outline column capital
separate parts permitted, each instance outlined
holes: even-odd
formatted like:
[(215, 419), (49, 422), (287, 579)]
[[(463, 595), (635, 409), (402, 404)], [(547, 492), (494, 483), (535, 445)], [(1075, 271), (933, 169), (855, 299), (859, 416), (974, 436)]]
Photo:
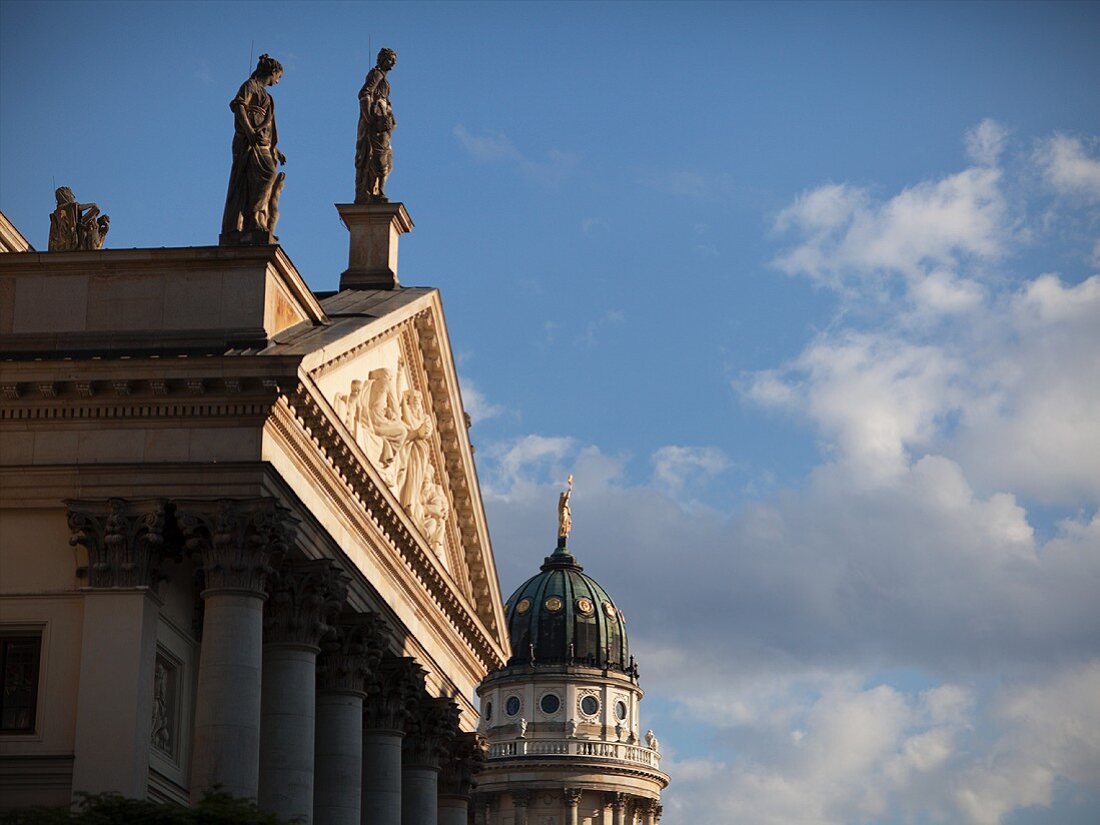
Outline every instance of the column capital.
[(446, 697), (422, 698), (406, 723), (406, 736), (403, 742), (403, 765), (439, 770), (441, 761), (447, 754), (450, 743), (458, 732), (459, 709), (454, 700)]
[(186, 549), (201, 560), (204, 579), (202, 596), (217, 592), (238, 592), (264, 597), (272, 563), (284, 554), (293, 540), (297, 521), (290, 516), (290, 512), (271, 498), (252, 499), (186, 500), (177, 502), (177, 520), (184, 536)]
[(387, 656), (367, 681), (368, 696), (364, 704), (364, 730), (395, 730), (404, 735), (406, 723), (425, 690), (425, 672), (412, 657), (397, 657)]
[(514, 807), (520, 807), (525, 808), (529, 805), (532, 795), (529, 790), (519, 790), (511, 792), (511, 796)]
[(475, 784), (474, 779), (481, 770), (487, 758), (488, 750), (487, 740), (475, 731), (456, 734), (448, 744), (442, 764), (439, 782), (439, 791), (441, 795), (460, 797), (468, 799)]
[(88, 586), (92, 588), (152, 588), (165, 578), (160, 569), (165, 558), (179, 557), (178, 548), (170, 548), (165, 539), (167, 503), (164, 499), (125, 500), (120, 497), (100, 500), (66, 500), (69, 527), (72, 532), (70, 545), (84, 547), (88, 555)]
[(579, 788), (564, 788), (563, 793), (566, 805), (570, 808), (576, 808), (579, 804), (583, 794), (583, 790)]
[(628, 800), (628, 795), (624, 793), (607, 793), (605, 796), (605, 801), (616, 813), (624, 811)]
[(344, 691), (365, 695), (367, 691), (366, 681), (378, 666), (382, 658), (387, 627), (381, 617), (373, 613), (344, 615), (334, 626), (331, 631), (321, 642), (321, 653), (318, 659), (318, 689), (324, 691)]
[(336, 563), (328, 559), (308, 560), (284, 560), (274, 568), (270, 581), (268, 602), (265, 607), (264, 622), (264, 644), (301, 645), (318, 650), (321, 639), (332, 630), (331, 624), (339, 614), (346, 596), (349, 578)]

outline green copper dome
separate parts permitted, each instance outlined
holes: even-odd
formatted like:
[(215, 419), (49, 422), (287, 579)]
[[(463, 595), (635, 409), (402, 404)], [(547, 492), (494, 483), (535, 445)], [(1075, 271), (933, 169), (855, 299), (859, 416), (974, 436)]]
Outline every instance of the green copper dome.
[(602, 586), (585, 574), (561, 537), (554, 553), (545, 559), (539, 573), (522, 584), (506, 602), (506, 615), (512, 650), (508, 665), (575, 665), (617, 670), (636, 677), (636, 668), (630, 655), (623, 616)]

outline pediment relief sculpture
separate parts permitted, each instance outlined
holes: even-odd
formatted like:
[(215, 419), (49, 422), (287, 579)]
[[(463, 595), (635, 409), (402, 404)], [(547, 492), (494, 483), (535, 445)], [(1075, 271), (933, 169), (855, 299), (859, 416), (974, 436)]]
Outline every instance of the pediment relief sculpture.
[(440, 482), (436, 465), (435, 426), (421, 391), (413, 386), (409, 370), (396, 339), (381, 347), (361, 364), (353, 364), (346, 371), (344, 390), (336, 392), (333, 397), (334, 410), (439, 559), (449, 568), (447, 552), (447, 523), (452, 509), (446, 491)]

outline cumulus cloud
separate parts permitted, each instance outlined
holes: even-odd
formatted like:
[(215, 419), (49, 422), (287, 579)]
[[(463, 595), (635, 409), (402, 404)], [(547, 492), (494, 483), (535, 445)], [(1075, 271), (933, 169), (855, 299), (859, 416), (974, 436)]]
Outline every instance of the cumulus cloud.
[(473, 133), (461, 124), (457, 124), (452, 133), (473, 160), (482, 163), (502, 163), (510, 165), (528, 176), (547, 184), (556, 183), (569, 175), (576, 167), (578, 160), (576, 156), (554, 148), (547, 151), (545, 159), (539, 160), (532, 159), (519, 150), (508, 136), (502, 132), (486, 131), (480, 134)]
[(464, 409), (470, 416), (471, 422), (475, 424), (504, 414), (506, 410), (503, 406), (490, 402), (471, 379), (463, 377), (460, 380)]
[(1061, 134), (1057, 134), (1041, 142), (1035, 153), (1035, 161), (1039, 166), (1048, 184), (1058, 193), (1070, 195), (1080, 195), (1093, 200), (1100, 200), (1100, 160), (1088, 154), (1085, 144), (1081, 139)]
[[(727, 482), (733, 459), (718, 445), (669, 444), (651, 453), (647, 478), (631, 478), (627, 460), (572, 438), (536, 435), (503, 444), (482, 465), (494, 492), (487, 499), (501, 575), (507, 586), (526, 577), (552, 544), (556, 495), (569, 467), (577, 476), (572, 547), (589, 572), (608, 586), (625, 610), (648, 696), (660, 698), (654, 722), (677, 780), (666, 794), (666, 822), (713, 825), (742, 820), (756, 823), (900, 821), (1002, 825), (1022, 807), (1058, 805), (1058, 788), (1095, 793), (1100, 767), (1100, 430), (1100, 274), (1069, 281), (1064, 274), (1012, 271), (1016, 232), (1002, 189), (1008, 132), (987, 121), (966, 138), (974, 167), (876, 199), (869, 190), (838, 183), (810, 189), (779, 214), (780, 268), (842, 292), (845, 310), (789, 361), (743, 377), (736, 389), (754, 406), (810, 426), (821, 445), (821, 461), (801, 483), (722, 511), (692, 506), (689, 490)], [(1063, 517), (1037, 528), (1036, 504), (1057, 508)]]

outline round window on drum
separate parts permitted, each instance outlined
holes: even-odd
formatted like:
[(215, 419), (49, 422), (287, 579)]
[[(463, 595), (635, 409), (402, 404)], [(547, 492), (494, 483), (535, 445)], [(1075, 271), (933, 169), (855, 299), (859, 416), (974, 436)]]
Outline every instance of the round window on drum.
[(492, 701), (488, 701), (485, 705), (485, 720), (488, 722), (492, 720), (493, 712), (493, 705)]
[(510, 696), (506, 701), (505, 711), (508, 716), (514, 716), (518, 714), (521, 707), (521, 703), (519, 697), (515, 696)]
[(547, 715), (552, 715), (556, 713), (560, 707), (560, 701), (557, 695), (549, 693), (541, 697), (540, 706), (543, 713)]
[(594, 716), (599, 712), (600, 706), (598, 698), (592, 695), (587, 695), (582, 698), (580, 705), (582, 713), (588, 716)]
[(625, 720), (627, 716), (627, 707), (626, 703), (620, 700), (621, 701), (616, 702), (615, 709), (616, 717), (621, 721)]

